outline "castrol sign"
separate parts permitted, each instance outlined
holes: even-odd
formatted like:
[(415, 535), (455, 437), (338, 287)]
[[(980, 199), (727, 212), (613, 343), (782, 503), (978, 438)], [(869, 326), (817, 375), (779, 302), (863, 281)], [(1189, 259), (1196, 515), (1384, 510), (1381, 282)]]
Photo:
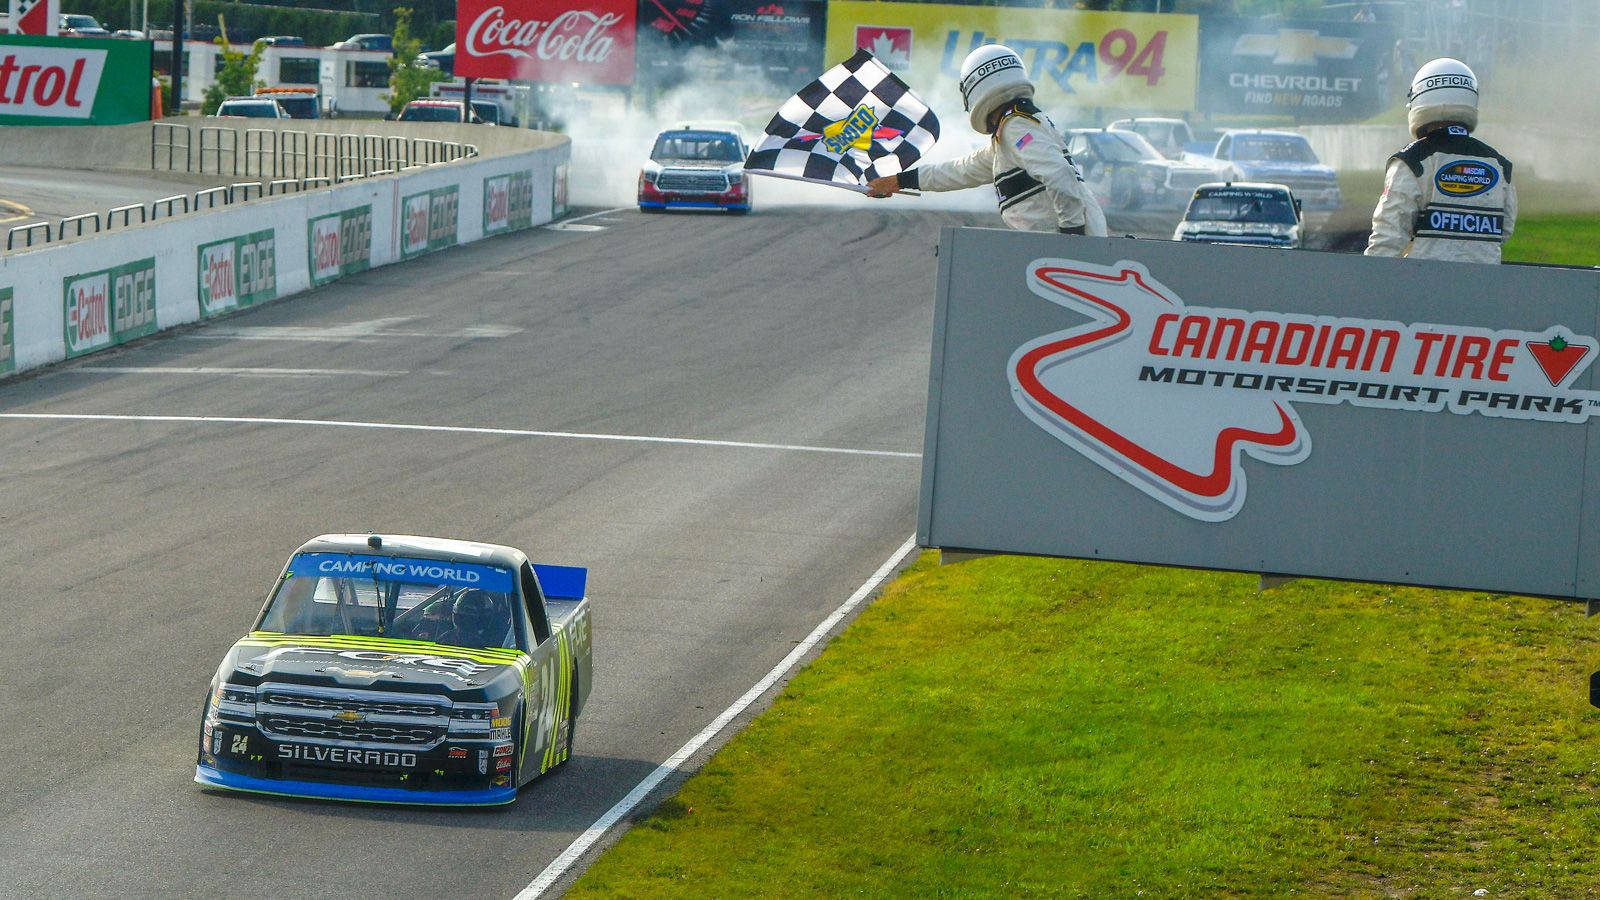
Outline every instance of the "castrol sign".
[(632, 0), (460, 0), (458, 6), (455, 73), (459, 76), (510, 79), (538, 82), (572, 82), (588, 84), (629, 84), (633, 82), (636, 9)]
[(149, 74), (151, 53), (150, 42), (84, 38), (62, 38), (27, 35), (0, 35), (0, 125), (27, 125), (125, 124), (150, 118)]

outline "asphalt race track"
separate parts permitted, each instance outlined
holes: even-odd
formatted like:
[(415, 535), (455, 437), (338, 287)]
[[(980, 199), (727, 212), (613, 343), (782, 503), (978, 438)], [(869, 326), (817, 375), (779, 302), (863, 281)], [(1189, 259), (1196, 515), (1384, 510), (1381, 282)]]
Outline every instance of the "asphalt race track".
[[(304, 897), (513, 896), (581, 832), (758, 680), (907, 541), (915, 525), (938, 225), (995, 218), (900, 210), (766, 209), (749, 216), (606, 214), (584, 220), (600, 231), (535, 229), (365, 273), (308, 294), (0, 384), (0, 845), (0, 896)], [(458, 536), (519, 545), (538, 560), (591, 567), (596, 681), (571, 764), (525, 789), (514, 806), (494, 812), (341, 805), (206, 792), (192, 782), (202, 697), (220, 656), (247, 629), (290, 550), (318, 532), (372, 530)], [(340, 422), (507, 428), (562, 434), (495, 434), (340, 427)], [(16, 414), (201, 417), (190, 421), (18, 418)], [(225, 422), (205, 417), (293, 419), (297, 422)]]
[[(0, 172), (0, 237), (12, 227), (43, 221), (54, 223), (64, 217), (93, 212), (103, 214), (111, 208), (136, 203), (148, 204), (152, 201), (226, 183), (231, 180), (219, 175), (192, 175), (184, 173), (147, 173), (74, 171), (6, 165)], [(248, 180), (241, 177), (232, 181)]]

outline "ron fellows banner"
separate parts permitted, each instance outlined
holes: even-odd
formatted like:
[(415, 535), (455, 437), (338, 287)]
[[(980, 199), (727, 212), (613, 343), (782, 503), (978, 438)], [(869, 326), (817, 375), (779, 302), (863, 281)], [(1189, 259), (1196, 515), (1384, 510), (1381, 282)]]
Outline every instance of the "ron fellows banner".
[(790, 91), (809, 80), (826, 67), (823, 55), (827, 4), (821, 0), (689, 0), (665, 4), (652, 0), (639, 0), (638, 70), (640, 86), (663, 88), (691, 79), (697, 82), (713, 81), (736, 86), (764, 82)]
[(1194, 109), (1198, 31), (1196, 17), (1187, 15), (1052, 10), (1029, 8), (838, 0), (828, 7), (826, 58), (830, 63), (850, 57), (857, 49), (866, 49), (927, 95), (954, 96), (961, 62), (971, 50), (985, 43), (1003, 43), (1018, 52), (1035, 84), (1037, 103), (1049, 113), (1068, 105), (1178, 112)]
[(130, 123), (150, 119), (151, 43), (144, 41), (16, 35), (0, 35), (0, 125), (101, 125)]
[(547, 83), (553, 82), (610, 85), (631, 84), (634, 80), (634, 55), (636, 11), (634, 0), (461, 0), (457, 7), (455, 75), (463, 77), (483, 77)]

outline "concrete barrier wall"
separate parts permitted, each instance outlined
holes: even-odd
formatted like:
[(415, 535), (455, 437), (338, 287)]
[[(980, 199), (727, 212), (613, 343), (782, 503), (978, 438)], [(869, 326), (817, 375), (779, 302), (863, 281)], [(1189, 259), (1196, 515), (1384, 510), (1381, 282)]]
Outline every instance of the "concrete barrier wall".
[[(158, 331), (297, 293), (340, 277), (446, 247), (550, 221), (556, 214), (557, 181), (563, 178), (571, 147), (563, 136), (537, 136), (532, 149), (525, 142), (537, 133), (522, 131), (522, 149), (350, 182), (331, 188), (270, 198), (112, 232), (95, 239), (0, 255), (0, 374), (19, 372), (116, 345)], [(72, 131), (97, 150), (114, 149), (121, 132), (139, 131), (147, 154), (149, 125)]]
[[(1513, 160), (1515, 173), (1521, 177), (1588, 184), (1589, 141), (1581, 136), (1548, 130), (1512, 129), (1489, 122), (1474, 134)], [(1351, 125), (1305, 126), (1295, 129), (1306, 136), (1321, 160), (1341, 171), (1384, 171), (1389, 158), (1413, 139), (1403, 124), (1389, 125)]]

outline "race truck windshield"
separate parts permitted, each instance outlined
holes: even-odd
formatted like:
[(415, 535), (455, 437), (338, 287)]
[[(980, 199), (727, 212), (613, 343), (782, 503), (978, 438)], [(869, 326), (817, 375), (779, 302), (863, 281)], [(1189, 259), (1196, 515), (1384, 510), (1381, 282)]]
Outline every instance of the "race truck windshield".
[(1160, 154), (1138, 135), (1123, 132), (1107, 131), (1098, 135), (1096, 150), (1107, 159), (1124, 162), (1130, 162), (1146, 159), (1161, 159)]
[(1193, 200), (1186, 218), (1190, 221), (1214, 221), (1294, 225), (1297, 221), (1294, 209), (1287, 197), (1275, 192), (1239, 190), (1226, 190), (1197, 195)]
[(1243, 137), (1235, 139), (1233, 155), (1236, 160), (1247, 161), (1311, 163), (1318, 162), (1308, 143), (1298, 140), (1292, 140)]
[(737, 145), (729, 136), (707, 133), (672, 133), (659, 136), (651, 153), (651, 160), (690, 160), (724, 162), (739, 162), (742, 158)]
[(257, 630), (300, 635), (362, 635), (426, 641), (473, 648), (517, 648), (518, 617), (512, 615), (517, 601), (513, 575), (508, 569), (472, 563), (337, 553), (303, 553), (295, 556), (265, 609)]

